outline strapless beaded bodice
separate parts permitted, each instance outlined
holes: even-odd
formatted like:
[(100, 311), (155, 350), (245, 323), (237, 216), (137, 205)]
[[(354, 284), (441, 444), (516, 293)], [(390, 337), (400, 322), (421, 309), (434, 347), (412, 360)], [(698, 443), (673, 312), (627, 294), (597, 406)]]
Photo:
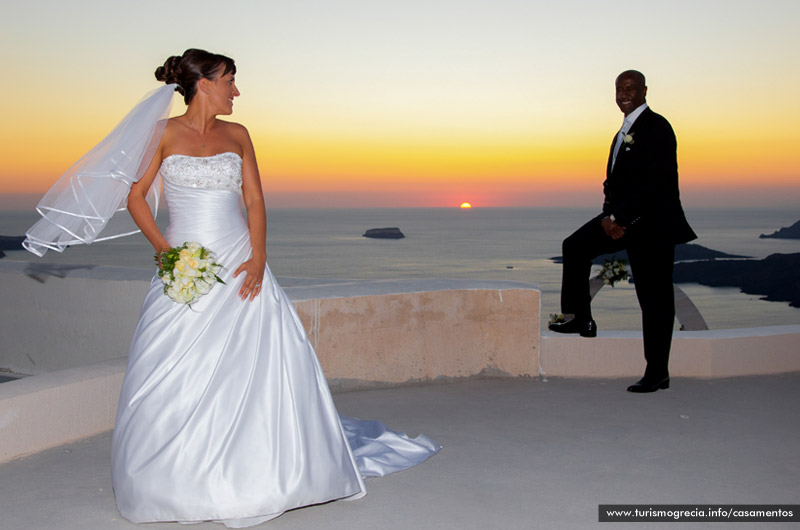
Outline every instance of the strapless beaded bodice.
[(242, 161), (238, 154), (227, 152), (208, 157), (197, 157), (182, 155), (170, 155), (162, 161), (161, 174), (164, 181), (164, 198), (168, 207), (170, 223), (164, 234), (172, 246), (181, 245), (184, 241), (197, 241), (218, 253), (219, 240), (248, 238), (247, 225), (242, 214)]
[(234, 191), (241, 194), (242, 172), (242, 161), (238, 154), (230, 152), (226, 152), (207, 157), (198, 157), (182, 155), (171, 155), (163, 160), (160, 171), (162, 176), (166, 181), (176, 185), (194, 188)]

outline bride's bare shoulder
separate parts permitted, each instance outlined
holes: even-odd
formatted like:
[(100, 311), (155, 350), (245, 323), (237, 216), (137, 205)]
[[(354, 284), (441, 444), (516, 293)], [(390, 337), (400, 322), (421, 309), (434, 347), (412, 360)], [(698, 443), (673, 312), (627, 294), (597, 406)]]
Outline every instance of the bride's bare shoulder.
[(248, 134), (246, 127), (240, 123), (227, 121), (223, 120), (219, 120), (219, 123), (224, 127), (227, 134), (235, 135)]
[(165, 138), (173, 137), (176, 135), (181, 134), (185, 132), (186, 126), (183, 122), (182, 116), (176, 116), (170, 118), (166, 120), (163, 136)]
[(185, 125), (183, 125), (177, 117), (172, 117), (167, 120), (165, 125), (160, 144), (162, 149), (171, 145), (185, 132)]
[(249, 133), (245, 126), (235, 122), (220, 121), (224, 124), (225, 130), (225, 135), (231, 138), (244, 148), (251, 144), (251, 141)]

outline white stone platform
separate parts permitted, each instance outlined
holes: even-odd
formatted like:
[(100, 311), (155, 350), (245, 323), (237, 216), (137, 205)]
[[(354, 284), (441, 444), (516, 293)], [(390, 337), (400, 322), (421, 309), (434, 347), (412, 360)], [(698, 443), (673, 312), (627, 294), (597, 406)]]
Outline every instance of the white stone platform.
[[(423, 432), (443, 444), (443, 450), (419, 467), (367, 482), (368, 496), (353, 502), (337, 502), (295, 510), (256, 528), (267, 530), (411, 530), (633, 530), (694, 530), (797, 529), (797, 523), (598, 523), (598, 504), (716, 503), (797, 504), (800, 494), (798, 443), (800, 439), (800, 374), (714, 379), (675, 378), (670, 389), (652, 394), (631, 394), (624, 391), (632, 379), (524, 378), (474, 379), (451, 383), (334, 393), (335, 406), (344, 414), (385, 421), (389, 426), (413, 435)], [(6, 530), (186, 530), (186, 526), (169, 523), (135, 525), (120, 518), (114, 501), (110, 473), (110, 431), (84, 440), (0, 465), (0, 527)], [(199, 530), (225, 530), (220, 524), (204, 523), (188, 527)]]

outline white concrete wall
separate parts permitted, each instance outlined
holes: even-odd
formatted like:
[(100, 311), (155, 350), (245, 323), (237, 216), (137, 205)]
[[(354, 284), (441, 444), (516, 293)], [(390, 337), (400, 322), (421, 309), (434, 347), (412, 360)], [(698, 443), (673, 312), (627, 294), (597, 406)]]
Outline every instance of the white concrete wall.
[[(431, 380), (442, 377), (465, 377), (488, 371), (500, 374), (533, 376), (537, 374), (540, 294), (535, 285), (517, 282), (453, 280), (353, 281), (289, 279), (281, 282), (297, 309), (330, 380), (359, 385)], [(67, 268), (0, 261), (0, 292), (4, 293), (0, 310), (0, 368), (21, 374), (41, 374), (126, 357), (141, 305), (153, 271), (109, 267)]]
[(126, 366), (126, 359), (107, 361), (83, 367), (64, 370), (28, 377), (0, 384), (0, 463), (5, 461), (93, 435), (113, 428), (119, 394)]
[[(539, 325), (539, 291), (529, 288), (488, 289), (484, 282), (472, 282), (473, 289), (426, 290), (421, 292), (403, 292), (399, 287), (390, 293), (336, 298), (317, 298), (295, 302), (300, 317), (317, 352), (329, 383), (336, 388), (432, 381), (447, 378), (461, 378), (484, 374), (534, 377), (538, 373)], [(408, 282), (409, 286), (420, 286), (418, 282)]]
[[(639, 377), (644, 369), (640, 332), (603, 332), (593, 339), (539, 332), (540, 295), (534, 286), (512, 282), (478, 282), (466, 280), (411, 280), (359, 282), (291, 280), (281, 281), (294, 302), (333, 388), (353, 388), (483, 375), (586, 377)], [(130, 340), (150, 273), (112, 268), (25, 270), (26, 265), (0, 261), (0, 366), (38, 375), (0, 384), (0, 462), (75, 440), (112, 428)], [(800, 371), (800, 325), (761, 328), (675, 333), (670, 370), (674, 377), (725, 377)]]
[[(431, 280), (358, 282), (326, 281), (324, 285), (293, 279), (286, 291), (293, 300), (333, 389), (342, 389), (438, 380), (479, 375), (536, 376), (538, 371), (540, 293), (534, 286), (513, 282), (480, 282), (457, 280)], [(22, 264), (0, 263), (0, 288), (7, 299), (20, 301), (0, 306), (0, 367), (34, 375), (0, 385), (0, 462), (72, 441), (112, 428), (130, 340), (149, 279), (136, 271), (104, 268), (51, 271), (23, 271)]]
[(0, 369), (9, 369), (16, 373), (33, 375), (87, 365), (126, 356), (141, 305), (152, 271), (106, 267), (61, 266), (0, 260)]
[[(694, 331), (674, 331), (670, 362), (670, 374), (674, 377), (728, 377), (752, 375), (765, 375), (800, 371), (800, 325), (722, 330)], [(542, 334), (541, 342), (540, 363), (542, 375), (566, 377), (641, 377), (645, 368), (641, 332), (629, 331), (612, 331), (600, 332), (597, 338), (588, 339), (577, 336), (559, 335), (548, 331)]]

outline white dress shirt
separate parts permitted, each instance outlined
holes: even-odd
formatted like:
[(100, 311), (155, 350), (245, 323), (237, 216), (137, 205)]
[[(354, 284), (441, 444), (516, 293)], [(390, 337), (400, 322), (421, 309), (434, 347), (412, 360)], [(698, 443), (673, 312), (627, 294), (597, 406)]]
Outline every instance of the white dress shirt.
[(624, 138), (628, 133), (636, 120), (641, 114), (648, 107), (647, 103), (643, 103), (628, 115), (624, 117), (623, 124), (617, 135), (613, 153), (612, 164), (612, 171), (614, 166), (617, 156), (623, 142)]

